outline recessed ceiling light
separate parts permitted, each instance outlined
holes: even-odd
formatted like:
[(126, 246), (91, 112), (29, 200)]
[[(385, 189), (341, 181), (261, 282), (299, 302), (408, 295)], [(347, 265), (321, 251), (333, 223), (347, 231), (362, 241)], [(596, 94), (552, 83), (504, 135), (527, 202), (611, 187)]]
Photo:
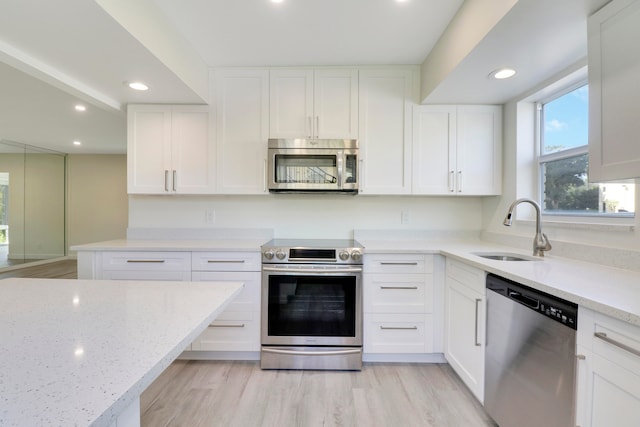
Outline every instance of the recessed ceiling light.
[(501, 68), (490, 73), (489, 77), (496, 79), (506, 79), (512, 77), (516, 74), (516, 70), (515, 70), (511, 68)]
[(145, 84), (141, 82), (130, 82), (129, 84), (128, 82), (128, 87), (135, 90), (141, 91), (145, 91), (149, 89), (149, 87)]
[(86, 106), (85, 106), (81, 104), (78, 104), (74, 106), (74, 109), (77, 111), (82, 112), (86, 111)]
[(396, 0), (396, 2), (401, 3), (405, 3), (409, 1), (410, 0)]
[(78, 146), (82, 145), (83, 144), (79, 141), (75, 140), (74, 142), (73, 140), (73, 145)]
[(270, 0), (271, 2), (276, 4), (283, 3), (284, 0)]

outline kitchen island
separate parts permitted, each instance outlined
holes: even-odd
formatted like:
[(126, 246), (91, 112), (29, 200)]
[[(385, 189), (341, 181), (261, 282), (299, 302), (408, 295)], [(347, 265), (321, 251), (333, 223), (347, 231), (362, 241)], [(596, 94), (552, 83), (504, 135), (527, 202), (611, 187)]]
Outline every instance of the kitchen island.
[(240, 292), (244, 285), (240, 282), (215, 283), (201, 282), (120, 281), (35, 279), (12, 278), (0, 281), (0, 419), (1, 426), (139, 426), (139, 396), (160, 374), (218, 315)]

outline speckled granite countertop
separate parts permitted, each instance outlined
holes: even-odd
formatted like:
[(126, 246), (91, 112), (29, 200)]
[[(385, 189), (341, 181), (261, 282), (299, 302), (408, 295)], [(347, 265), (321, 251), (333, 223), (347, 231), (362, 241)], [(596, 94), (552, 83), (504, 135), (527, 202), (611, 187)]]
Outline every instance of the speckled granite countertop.
[(428, 253), (439, 254), (459, 260), (476, 267), (571, 301), (583, 307), (589, 308), (636, 325), (640, 326), (640, 272), (621, 269), (555, 256), (551, 253), (535, 261), (502, 261), (486, 259), (475, 254), (479, 252), (494, 252), (519, 254), (532, 259), (531, 252), (476, 240), (435, 239), (429, 240), (373, 240), (359, 239), (365, 248), (365, 254), (380, 253)]
[(0, 280), (0, 426), (107, 426), (144, 391), (149, 384), (194, 340), (242, 289), (243, 283), (169, 282), (64, 280), (52, 279), (12, 279)]

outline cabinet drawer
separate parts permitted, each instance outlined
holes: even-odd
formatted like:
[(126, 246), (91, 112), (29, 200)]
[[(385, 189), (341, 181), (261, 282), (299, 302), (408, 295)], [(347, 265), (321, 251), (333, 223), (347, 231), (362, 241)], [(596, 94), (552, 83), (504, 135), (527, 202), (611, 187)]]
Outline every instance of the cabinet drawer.
[(239, 281), (244, 282), (244, 288), (235, 299), (227, 308), (226, 311), (244, 312), (249, 311), (260, 311), (261, 287), (260, 288), (261, 277), (259, 272), (203, 272), (195, 271), (191, 273), (192, 281), (224, 282), (235, 281)]
[(364, 258), (364, 273), (399, 273), (408, 274), (433, 273), (433, 255), (411, 254), (367, 254)]
[(191, 345), (191, 350), (196, 351), (259, 351), (260, 345), (260, 316), (259, 312), (237, 312), (226, 310), (215, 320), (211, 324)]
[[(631, 324), (596, 312), (593, 325), (589, 325), (589, 332), (593, 341), (593, 352), (600, 355), (609, 360), (632, 372), (640, 372), (640, 355), (633, 353), (640, 353), (640, 327)], [(596, 336), (597, 333), (600, 337)]]
[(433, 322), (431, 314), (364, 314), (364, 353), (433, 353)]
[(476, 292), (485, 295), (485, 272), (482, 270), (452, 259), (447, 257), (446, 264), (446, 275), (451, 278), (463, 284)]
[(128, 252), (106, 252), (102, 253), (102, 270), (155, 271), (191, 271), (191, 252), (146, 252), (130, 251)]
[(159, 271), (123, 270), (107, 270), (102, 272), (101, 279), (106, 280), (139, 280), (162, 281), (191, 281), (191, 271)]
[(363, 291), (364, 311), (374, 313), (431, 313), (433, 308), (433, 280), (432, 275), (418, 274), (366, 274), (364, 278), (364, 287)]
[(194, 252), (192, 256), (192, 270), (197, 271), (261, 271), (261, 254), (258, 252), (253, 253), (241, 252)]

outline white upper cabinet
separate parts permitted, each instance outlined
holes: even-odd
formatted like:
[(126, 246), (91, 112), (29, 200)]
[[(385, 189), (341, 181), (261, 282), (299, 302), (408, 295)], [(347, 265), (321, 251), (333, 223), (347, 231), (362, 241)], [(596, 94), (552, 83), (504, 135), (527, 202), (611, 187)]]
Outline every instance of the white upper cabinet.
[(198, 105), (129, 105), (128, 110), (127, 160), (128, 164), (128, 194), (209, 194), (215, 192), (215, 146), (211, 133), (209, 107)]
[(589, 108), (589, 179), (594, 182), (640, 177), (640, 145), (637, 140), (640, 133), (640, 122), (638, 112), (638, 100), (640, 96), (640, 44), (636, 41), (640, 40), (640, 0), (614, 0), (589, 18), (588, 23)]
[(239, 70), (217, 70), (214, 75), (215, 89), (214, 98), (217, 106), (217, 117), (218, 193), (227, 194), (267, 194), (266, 175), (269, 105), (269, 72), (265, 69), (253, 69)]
[(500, 106), (468, 105), (461, 106), (441, 105), (414, 106), (413, 165), (413, 193), (431, 195), (496, 195), (501, 193), (502, 181), (501, 153), (502, 143), (502, 110)]
[(411, 194), (411, 169), (412, 107), (416, 92), (414, 72), (408, 69), (370, 69), (360, 71), (360, 100), (359, 104), (360, 146), (360, 182), (359, 193), (364, 194)]
[(354, 69), (328, 69), (315, 70), (307, 69), (276, 69), (270, 71), (270, 129), (269, 133), (271, 138), (358, 139), (358, 71)]

